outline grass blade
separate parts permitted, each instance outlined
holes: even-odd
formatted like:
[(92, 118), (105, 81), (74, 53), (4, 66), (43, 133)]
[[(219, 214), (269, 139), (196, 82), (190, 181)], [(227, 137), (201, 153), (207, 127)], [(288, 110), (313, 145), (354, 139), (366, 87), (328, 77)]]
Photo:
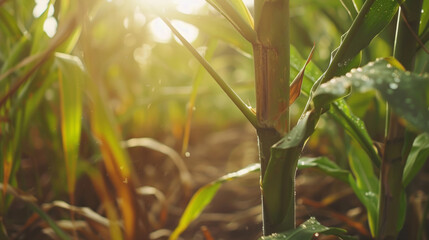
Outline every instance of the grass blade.
[(170, 157), (174, 164), (175, 164), (179, 171), (180, 176), (185, 192), (189, 191), (192, 186), (191, 176), (187, 167), (184, 161), (178, 153), (173, 149), (153, 139), (149, 138), (132, 138), (134, 139), (129, 139), (123, 142), (124, 146), (129, 148), (134, 147), (143, 147), (151, 149), (162, 153)]
[(37, 199), (31, 195), (21, 192), (14, 188), (10, 186), (6, 187), (3, 183), (0, 183), (0, 188), (4, 191), (6, 190), (7, 193), (12, 195), (26, 204), (44, 220), (47, 222), (47, 223), (58, 236), (59, 237), (64, 240), (71, 240), (71, 239), (55, 222), (51, 217), (44, 212), (41, 208), (36, 205)]
[(201, 188), (194, 194), (181, 217), (179, 224), (170, 236), (168, 240), (176, 240), (179, 236), (188, 226), (191, 222), (199, 216), (204, 209), (211, 201), (215, 195), (222, 184), (227, 181), (242, 177), (252, 172), (256, 172), (260, 170), (260, 164), (254, 164), (235, 172), (231, 173), (224, 176), (206, 185)]
[(363, 151), (359, 151), (356, 145), (352, 144), (349, 151), (349, 163), (356, 181), (350, 175), (349, 183), (356, 195), (366, 208), (368, 213), (368, 221), (370, 228), (372, 236), (376, 236), (377, 233), (378, 209), (379, 182), (375, 174), (370, 160)]
[(85, 76), (82, 63), (79, 58), (66, 54), (56, 53), (55, 56), (59, 71), (58, 72), (60, 95), (61, 123), (62, 143), (65, 157), (67, 177), (68, 190), (70, 198), (72, 204), (74, 204), (74, 196), (76, 176), (76, 166), (79, 156), (79, 152), (82, 115), (82, 83), (86, 76)]
[(423, 166), (427, 160), (429, 156), (429, 133), (423, 133), (416, 137), (414, 141), (410, 152), (404, 168), (403, 178), (402, 182), (405, 188), (417, 174)]

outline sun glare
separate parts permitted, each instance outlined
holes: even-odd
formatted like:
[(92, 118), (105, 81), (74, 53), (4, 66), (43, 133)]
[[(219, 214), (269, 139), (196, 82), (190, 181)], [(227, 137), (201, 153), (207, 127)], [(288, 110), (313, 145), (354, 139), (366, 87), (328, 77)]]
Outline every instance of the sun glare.
[[(141, 6), (149, 6), (159, 11), (165, 11), (169, 9), (173, 8), (178, 11), (187, 14), (194, 14), (198, 12), (201, 8), (207, 4), (204, 0), (159, 0), (155, 1), (151, 0), (137, 0)], [(165, 43), (169, 42), (172, 39), (173, 35), (171, 31), (161, 19), (156, 18), (149, 23), (150, 29), (153, 35), (154, 40), (158, 42)], [(199, 32), (197, 28), (190, 24), (177, 20), (173, 20), (172, 23), (175, 28), (190, 42), (195, 41), (198, 36)], [(180, 42), (177, 38), (173, 38), (177, 41)]]
[(49, 0), (35, 0), (36, 5), (35, 6), (33, 10), (33, 16), (37, 18), (41, 17), (43, 13), (47, 10), (47, 17), (43, 25), (43, 29), (46, 34), (51, 38), (55, 35), (57, 28), (58, 24), (57, 21), (53, 15), (55, 10), (54, 9), (54, 5), (50, 4)]

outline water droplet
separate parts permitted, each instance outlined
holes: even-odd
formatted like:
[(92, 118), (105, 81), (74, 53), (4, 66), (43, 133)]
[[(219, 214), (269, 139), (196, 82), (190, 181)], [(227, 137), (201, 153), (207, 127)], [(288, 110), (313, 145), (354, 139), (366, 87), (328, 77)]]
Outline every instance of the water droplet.
[(341, 62), (340, 61), (337, 65), (338, 67), (342, 67), (343, 66)]
[(389, 86), (391, 89), (397, 89), (398, 88), (398, 84), (396, 83), (390, 83)]
[(374, 197), (377, 195), (373, 192), (365, 192), (364, 196), (365, 195), (367, 197)]
[(392, 65), (388, 63), (387, 66), (387, 68), (392, 68)]
[(352, 74), (350, 72), (346, 74), (346, 77), (352, 77)]
[(190, 152), (185, 152), (185, 157), (189, 158), (190, 156)]
[(302, 228), (306, 228), (308, 227), (304, 224), (302, 224), (301, 226)]
[(362, 72), (363, 71), (362, 68), (357, 68), (357, 72)]

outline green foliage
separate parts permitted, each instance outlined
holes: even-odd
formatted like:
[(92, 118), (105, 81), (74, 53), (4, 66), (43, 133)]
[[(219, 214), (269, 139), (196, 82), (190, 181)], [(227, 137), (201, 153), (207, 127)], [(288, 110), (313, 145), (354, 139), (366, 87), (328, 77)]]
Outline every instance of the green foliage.
[(402, 181), (404, 186), (407, 186), (411, 181), (417, 174), (421, 169), (424, 164), (427, 160), (429, 156), (429, 137), (428, 133), (423, 133), (416, 137), (414, 141), (407, 160), (404, 170), (403, 179)]
[(61, 126), (63, 147), (64, 151), (67, 171), (69, 195), (74, 196), (76, 176), (76, 165), (78, 161), (80, 141), (81, 132), (82, 110), (82, 83), (85, 79), (85, 76), (82, 63), (79, 58), (68, 55), (56, 53), (56, 60), (59, 67), (59, 72), (58, 74), (60, 86), (61, 112)]
[(267, 236), (260, 238), (262, 240), (311, 240), (320, 235), (320, 234), (329, 235), (334, 235), (339, 237), (345, 240), (352, 240), (356, 238), (346, 235), (346, 231), (342, 229), (336, 228), (332, 228), (326, 227), (322, 225), (314, 218), (310, 218), (295, 229), (282, 233), (277, 233)]
[[(293, 1), (259, 0), (250, 9), (240, 0), (207, 0), (208, 5), (191, 14), (174, 11), (163, 11), (130, 1), (50, 1), (38, 14), (34, 12), (38, 4), (32, 0), (0, 1), (0, 162), (1, 193), (0, 198), (0, 238), (8, 238), (8, 227), (17, 224), (6, 217), (13, 201), (25, 197), (16, 190), (35, 191), (40, 200), (49, 201), (61, 198), (67, 188), (72, 205), (83, 172), (90, 177), (112, 227), (108, 231), (112, 238), (126, 239), (149, 238), (149, 233), (159, 229), (145, 213), (145, 203), (137, 197), (136, 189), (141, 183), (131, 160), (122, 143), (123, 138), (164, 136), (174, 143), (183, 143), (182, 154), (186, 153), (190, 134), (191, 122), (215, 128), (242, 121), (210, 81), (204, 81), (203, 67), (255, 128), (259, 136), (261, 165), (253, 165), (212, 182), (199, 189), (191, 199), (170, 239), (176, 239), (212, 200), (222, 183), (261, 169), (261, 180), (264, 212), (263, 221), (268, 233), (289, 231), (268, 236), (261, 239), (310, 239), (316, 234), (331, 234), (350, 240), (343, 230), (325, 227), (312, 218), (295, 229), (295, 169), (315, 168), (348, 184), (367, 210), (369, 226), (373, 237), (379, 237), (380, 221), (389, 220), (399, 230), (405, 221), (406, 203), (405, 187), (418, 175), (429, 156), (429, 78), (427, 74), (427, 56), (422, 53), (421, 46), (411, 46), (408, 55), (417, 58), (415, 71), (404, 71), (396, 60), (388, 58), (365, 64), (378, 56), (387, 57), (392, 51), (395, 34), (393, 17), (398, 13), (399, 1), (387, 0), (313, 0)], [(374, 144), (385, 140), (377, 127), (391, 112), (383, 110), (386, 103), (401, 119), (400, 126), (418, 136), (400, 151), (405, 164), (397, 177), (403, 186), (396, 186), (399, 200), (393, 219), (383, 219), (380, 201), (387, 193), (382, 189), (393, 182), (383, 179), (386, 151), (381, 144)], [(320, 153), (346, 157), (332, 160), (327, 157), (300, 157), (308, 139), (325, 144), (327, 128), (314, 135), (317, 124), (324, 113), (328, 113), (338, 124), (335, 134), (344, 130), (349, 136), (335, 136), (344, 148)], [(404, 16), (420, 16), (417, 34), (423, 43), (429, 40), (429, 1), (425, 0), (419, 12), (405, 12)], [(153, 35), (152, 24), (156, 22), (159, 14), (186, 48), (176, 41), (158, 42)], [(27, 207), (45, 221), (61, 239), (69, 239), (57, 222), (33, 201), (24, 200)], [(174, 25), (178, 19), (198, 27), (199, 35), (193, 43), (187, 42)], [(29, 178), (19, 175), (29, 164), (29, 160), (40, 163), (53, 184), (41, 185), (38, 168)], [(302, 84), (293, 85), (292, 100), (302, 92), (290, 108), (290, 81), (305, 70)], [(162, 144), (151, 144), (154, 149), (180, 159), (176, 152)], [(46, 35), (45, 24), (51, 20), (59, 24), (53, 38)], [(311, 63), (300, 56), (306, 56), (316, 39), (316, 50)], [(71, 215), (55, 215), (61, 219), (75, 218)], [(188, 173), (182, 162), (179, 171)], [(192, 178), (186, 175), (187, 187)]]
[(361, 68), (355, 69), (344, 76), (335, 79), (325, 85), (328, 87), (334, 84), (338, 89), (333, 91), (341, 91), (341, 89), (346, 89), (346, 85), (353, 85), (353, 89), (358, 92), (367, 92), (373, 90), (377, 90), (381, 95), (390, 105), (398, 115), (402, 117), (419, 130), (429, 132), (429, 123), (425, 120), (429, 119), (428, 99), (429, 76), (412, 73), (395, 68), (392, 65), (394, 60), (390, 59), (386, 60), (380, 59)]
[(177, 239), (180, 234), (184, 231), (193, 220), (199, 216), (204, 209), (211, 201), (223, 183), (234, 179), (242, 177), (252, 172), (256, 172), (260, 170), (260, 164), (254, 164), (240, 170), (226, 175), (202, 187), (194, 194), (181, 217), (180, 221), (178, 225), (169, 238), (171, 240)]

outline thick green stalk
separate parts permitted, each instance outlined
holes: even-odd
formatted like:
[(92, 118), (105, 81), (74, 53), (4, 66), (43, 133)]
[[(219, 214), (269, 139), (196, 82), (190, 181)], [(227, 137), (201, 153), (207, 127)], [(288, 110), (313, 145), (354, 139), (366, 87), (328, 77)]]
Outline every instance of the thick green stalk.
[(289, 30), (289, 0), (266, 1), (262, 0), (255, 0), (255, 29), (258, 37), (257, 42), (253, 45), (255, 70), (256, 106), (258, 121), (262, 127), (273, 128), (282, 134), (287, 132), (289, 128), (289, 87), (290, 61)]
[[(258, 125), (262, 127), (257, 128), (260, 155), (261, 169), (261, 182), (263, 181), (271, 153), (271, 148), (283, 135), (289, 131), (289, 80), (290, 71), (289, 26), (289, 0), (277, 0), (273, 1), (259, 0), (255, 0), (255, 30), (257, 34), (257, 42), (253, 44), (254, 55), (255, 73), (256, 106)], [(267, 199), (264, 199), (263, 189), (261, 189), (262, 193), (263, 223), (263, 233), (265, 236), (275, 232), (290, 230), (295, 227), (295, 189), (292, 183), (285, 196), (291, 196), (291, 206), (285, 218), (291, 220), (289, 224), (283, 229), (277, 229), (275, 226), (283, 225), (279, 222), (273, 222), (267, 214)], [(289, 169), (282, 169), (280, 174), (295, 178), (295, 169), (292, 177)], [(281, 202), (278, 206), (270, 206), (270, 209), (277, 209), (281, 210), (283, 207)]]
[[(281, 139), (281, 135), (274, 129), (270, 128), (261, 128), (257, 129), (258, 141), (259, 153), (259, 157), (261, 165), (261, 183), (263, 178), (264, 180), (265, 173), (271, 153), (271, 147), (277, 142)], [(261, 196), (262, 205), (263, 225), (263, 234), (266, 236), (273, 232), (273, 224), (271, 224), (268, 216), (263, 191), (261, 184), (261, 191), (262, 191)]]
[[(380, 177), (380, 193), (379, 210), (377, 239), (384, 240), (396, 239), (399, 231), (403, 224), (400, 220), (401, 204), (406, 204), (403, 202), (404, 192), (402, 181), (403, 172), (410, 147), (409, 135), (404, 126), (400, 124), (398, 117), (389, 109), (387, 129), (385, 143), (385, 147), (382, 162)], [(412, 71), (414, 66), (414, 59), (417, 46), (417, 41), (410, 31), (418, 32), (422, 2), (422, 0), (407, 0), (404, 4), (398, 14), (398, 22), (395, 42), (394, 55), (403, 65), (407, 70)]]

